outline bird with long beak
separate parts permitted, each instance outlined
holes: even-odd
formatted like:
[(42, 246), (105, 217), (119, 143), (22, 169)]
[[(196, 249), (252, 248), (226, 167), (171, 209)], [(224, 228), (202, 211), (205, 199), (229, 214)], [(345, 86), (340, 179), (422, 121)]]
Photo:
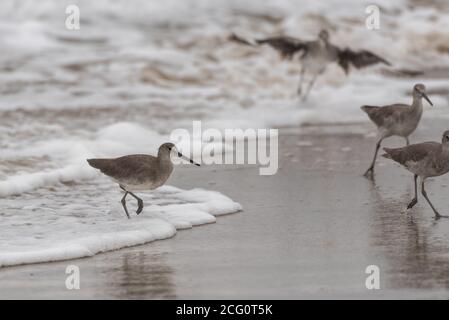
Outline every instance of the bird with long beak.
[(197, 166), (201, 166), (178, 151), (173, 143), (164, 143), (159, 148), (157, 157), (143, 154), (129, 155), (111, 159), (87, 159), (89, 165), (99, 170), (119, 184), (120, 187), (125, 193), (121, 201), (123, 207), (128, 218), (130, 218), (126, 204), (126, 197), (129, 194), (137, 200), (138, 204), (137, 214), (141, 213), (143, 209), (143, 200), (138, 197), (133, 193), (136, 191), (153, 190), (161, 186), (167, 181), (173, 170), (173, 164), (171, 160), (171, 156), (177, 156)]
[(432, 209), (436, 218), (444, 217), (448, 218), (448, 216), (441, 215), (436, 209), (428, 197), (425, 187), (425, 180), (430, 177), (435, 177), (443, 175), (449, 172), (449, 130), (444, 132), (440, 143), (436, 142), (424, 142), (400, 148), (384, 148), (385, 152), (382, 156), (388, 159), (391, 159), (403, 166), (406, 169), (414, 174), (414, 184), (415, 196), (408, 205), (406, 209), (410, 209), (418, 203), (418, 188), (417, 179), (420, 178), (421, 182), (421, 193)]
[(370, 106), (366, 105), (361, 107), (362, 111), (366, 112), (371, 121), (377, 126), (378, 132), (376, 147), (373, 159), (370, 166), (367, 170), (364, 175), (367, 176), (373, 173), (377, 154), (383, 139), (393, 136), (399, 136), (405, 138), (407, 147), (409, 144), (409, 137), (416, 129), (421, 118), (423, 110), (422, 98), (424, 98), (432, 107), (433, 105), (426, 93), (426, 87), (422, 84), (415, 84), (412, 92), (413, 100), (411, 105), (403, 104), (396, 104), (384, 106)]

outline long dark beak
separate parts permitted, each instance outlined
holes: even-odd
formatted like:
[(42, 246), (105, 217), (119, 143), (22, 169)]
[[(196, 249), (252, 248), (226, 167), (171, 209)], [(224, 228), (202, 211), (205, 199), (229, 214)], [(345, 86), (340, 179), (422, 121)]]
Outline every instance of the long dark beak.
[(425, 93), (421, 92), (422, 97), (425, 98), (430, 105), (433, 106), (433, 104)]
[(197, 166), (199, 166), (201, 165), (195, 162), (191, 159), (183, 155), (182, 153), (178, 152), (178, 156), (183, 159), (190, 162), (191, 163)]

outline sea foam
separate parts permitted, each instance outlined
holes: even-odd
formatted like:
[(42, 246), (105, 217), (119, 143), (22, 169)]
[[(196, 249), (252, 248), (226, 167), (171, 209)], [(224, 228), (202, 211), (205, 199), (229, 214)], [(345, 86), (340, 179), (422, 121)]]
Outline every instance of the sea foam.
[[(0, 222), (0, 267), (72, 259), (91, 256), (99, 253), (142, 244), (174, 236), (177, 230), (215, 222), (218, 215), (233, 213), (241, 210), (241, 206), (227, 197), (217, 192), (200, 189), (184, 190), (170, 186), (164, 186), (151, 193), (142, 196), (146, 206), (141, 214), (137, 216), (134, 212), (136, 204), (132, 197), (126, 202), (132, 218), (128, 220), (119, 202), (121, 195), (115, 188), (111, 188), (108, 180), (104, 179), (99, 183), (92, 183), (88, 186), (60, 186), (44, 199), (35, 194), (28, 194), (18, 198), (2, 199), (3, 210), (8, 213), (2, 215)], [(67, 203), (67, 196), (71, 196), (71, 201)]]

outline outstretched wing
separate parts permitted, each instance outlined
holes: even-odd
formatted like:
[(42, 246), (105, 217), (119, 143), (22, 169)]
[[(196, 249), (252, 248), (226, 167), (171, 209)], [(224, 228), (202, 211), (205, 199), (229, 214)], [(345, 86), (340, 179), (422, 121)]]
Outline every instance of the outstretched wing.
[(306, 52), (307, 50), (307, 46), (306, 42), (300, 40), (295, 38), (289, 37), (273, 37), (264, 39), (260, 39), (254, 40), (254, 43), (236, 35), (237, 34), (232, 34), (229, 39), (238, 43), (253, 46), (266, 44), (270, 46), (279, 52), (283, 58), (290, 59), (294, 56), (293, 55), (301, 51)]
[(233, 33), (229, 36), (229, 40), (237, 43), (246, 45), (251, 46), (255, 46), (255, 43), (251, 43), (251, 42)]
[(348, 48), (343, 50), (339, 50), (338, 57), (338, 64), (342, 67), (346, 74), (349, 72), (350, 65), (352, 65), (358, 69), (378, 63), (382, 63), (386, 65), (391, 66), (389, 62), (383, 58), (369, 51), (365, 50), (358, 51), (354, 51)]
[(306, 43), (298, 39), (293, 38), (289, 37), (274, 37), (270, 38), (256, 40), (257, 44), (267, 44), (279, 52), (283, 58), (290, 59), (294, 56), (293, 55), (301, 51), (305, 52), (307, 51), (307, 47)]

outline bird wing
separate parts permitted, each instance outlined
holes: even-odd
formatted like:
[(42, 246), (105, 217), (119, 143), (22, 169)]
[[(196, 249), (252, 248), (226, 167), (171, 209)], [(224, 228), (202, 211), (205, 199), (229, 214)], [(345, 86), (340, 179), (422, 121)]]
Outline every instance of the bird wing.
[(358, 69), (379, 63), (382, 63), (386, 65), (391, 66), (389, 62), (383, 58), (371, 52), (366, 50), (354, 51), (348, 48), (342, 50), (338, 50), (338, 63), (345, 72), (347, 74), (351, 65)]
[(237, 43), (246, 45), (251, 46), (255, 46), (255, 44), (239, 36), (234, 33), (233, 33), (229, 36), (229, 40), (232, 41), (237, 42)]
[(378, 126), (388, 127), (390, 123), (392, 125), (402, 123), (405, 113), (409, 111), (411, 107), (404, 105), (399, 104), (390, 105), (381, 107), (377, 106), (362, 106), (361, 109), (366, 112), (371, 120)]
[(422, 160), (433, 153), (438, 151), (442, 144), (435, 142), (424, 142), (400, 148), (384, 148), (385, 154), (381, 155), (387, 158), (391, 159), (405, 166), (409, 161), (418, 162)]
[(307, 43), (298, 39), (290, 37), (274, 37), (270, 38), (256, 40), (257, 44), (267, 44), (279, 52), (283, 58), (290, 59), (298, 52), (303, 51), (305, 54), (307, 50)]
[(262, 39), (257, 39), (253, 43), (243, 38), (236, 35), (237, 34), (232, 34), (229, 39), (238, 43), (253, 46), (267, 44), (279, 52), (283, 58), (291, 59), (295, 53), (302, 51), (307, 52), (307, 42), (295, 38), (289, 37), (282, 37), (284, 36), (277, 37), (273, 37)]
[(100, 170), (103, 173), (117, 180), (133, 180), (138, 177), (142, 176), (143, 174), (148, 175), (151, 171), (155, 171), (157, 170), (156, 166), (157, 158), (149, 155), (130, 155), (112, 159), (87, 159), (88, 163), (93, 167)]

